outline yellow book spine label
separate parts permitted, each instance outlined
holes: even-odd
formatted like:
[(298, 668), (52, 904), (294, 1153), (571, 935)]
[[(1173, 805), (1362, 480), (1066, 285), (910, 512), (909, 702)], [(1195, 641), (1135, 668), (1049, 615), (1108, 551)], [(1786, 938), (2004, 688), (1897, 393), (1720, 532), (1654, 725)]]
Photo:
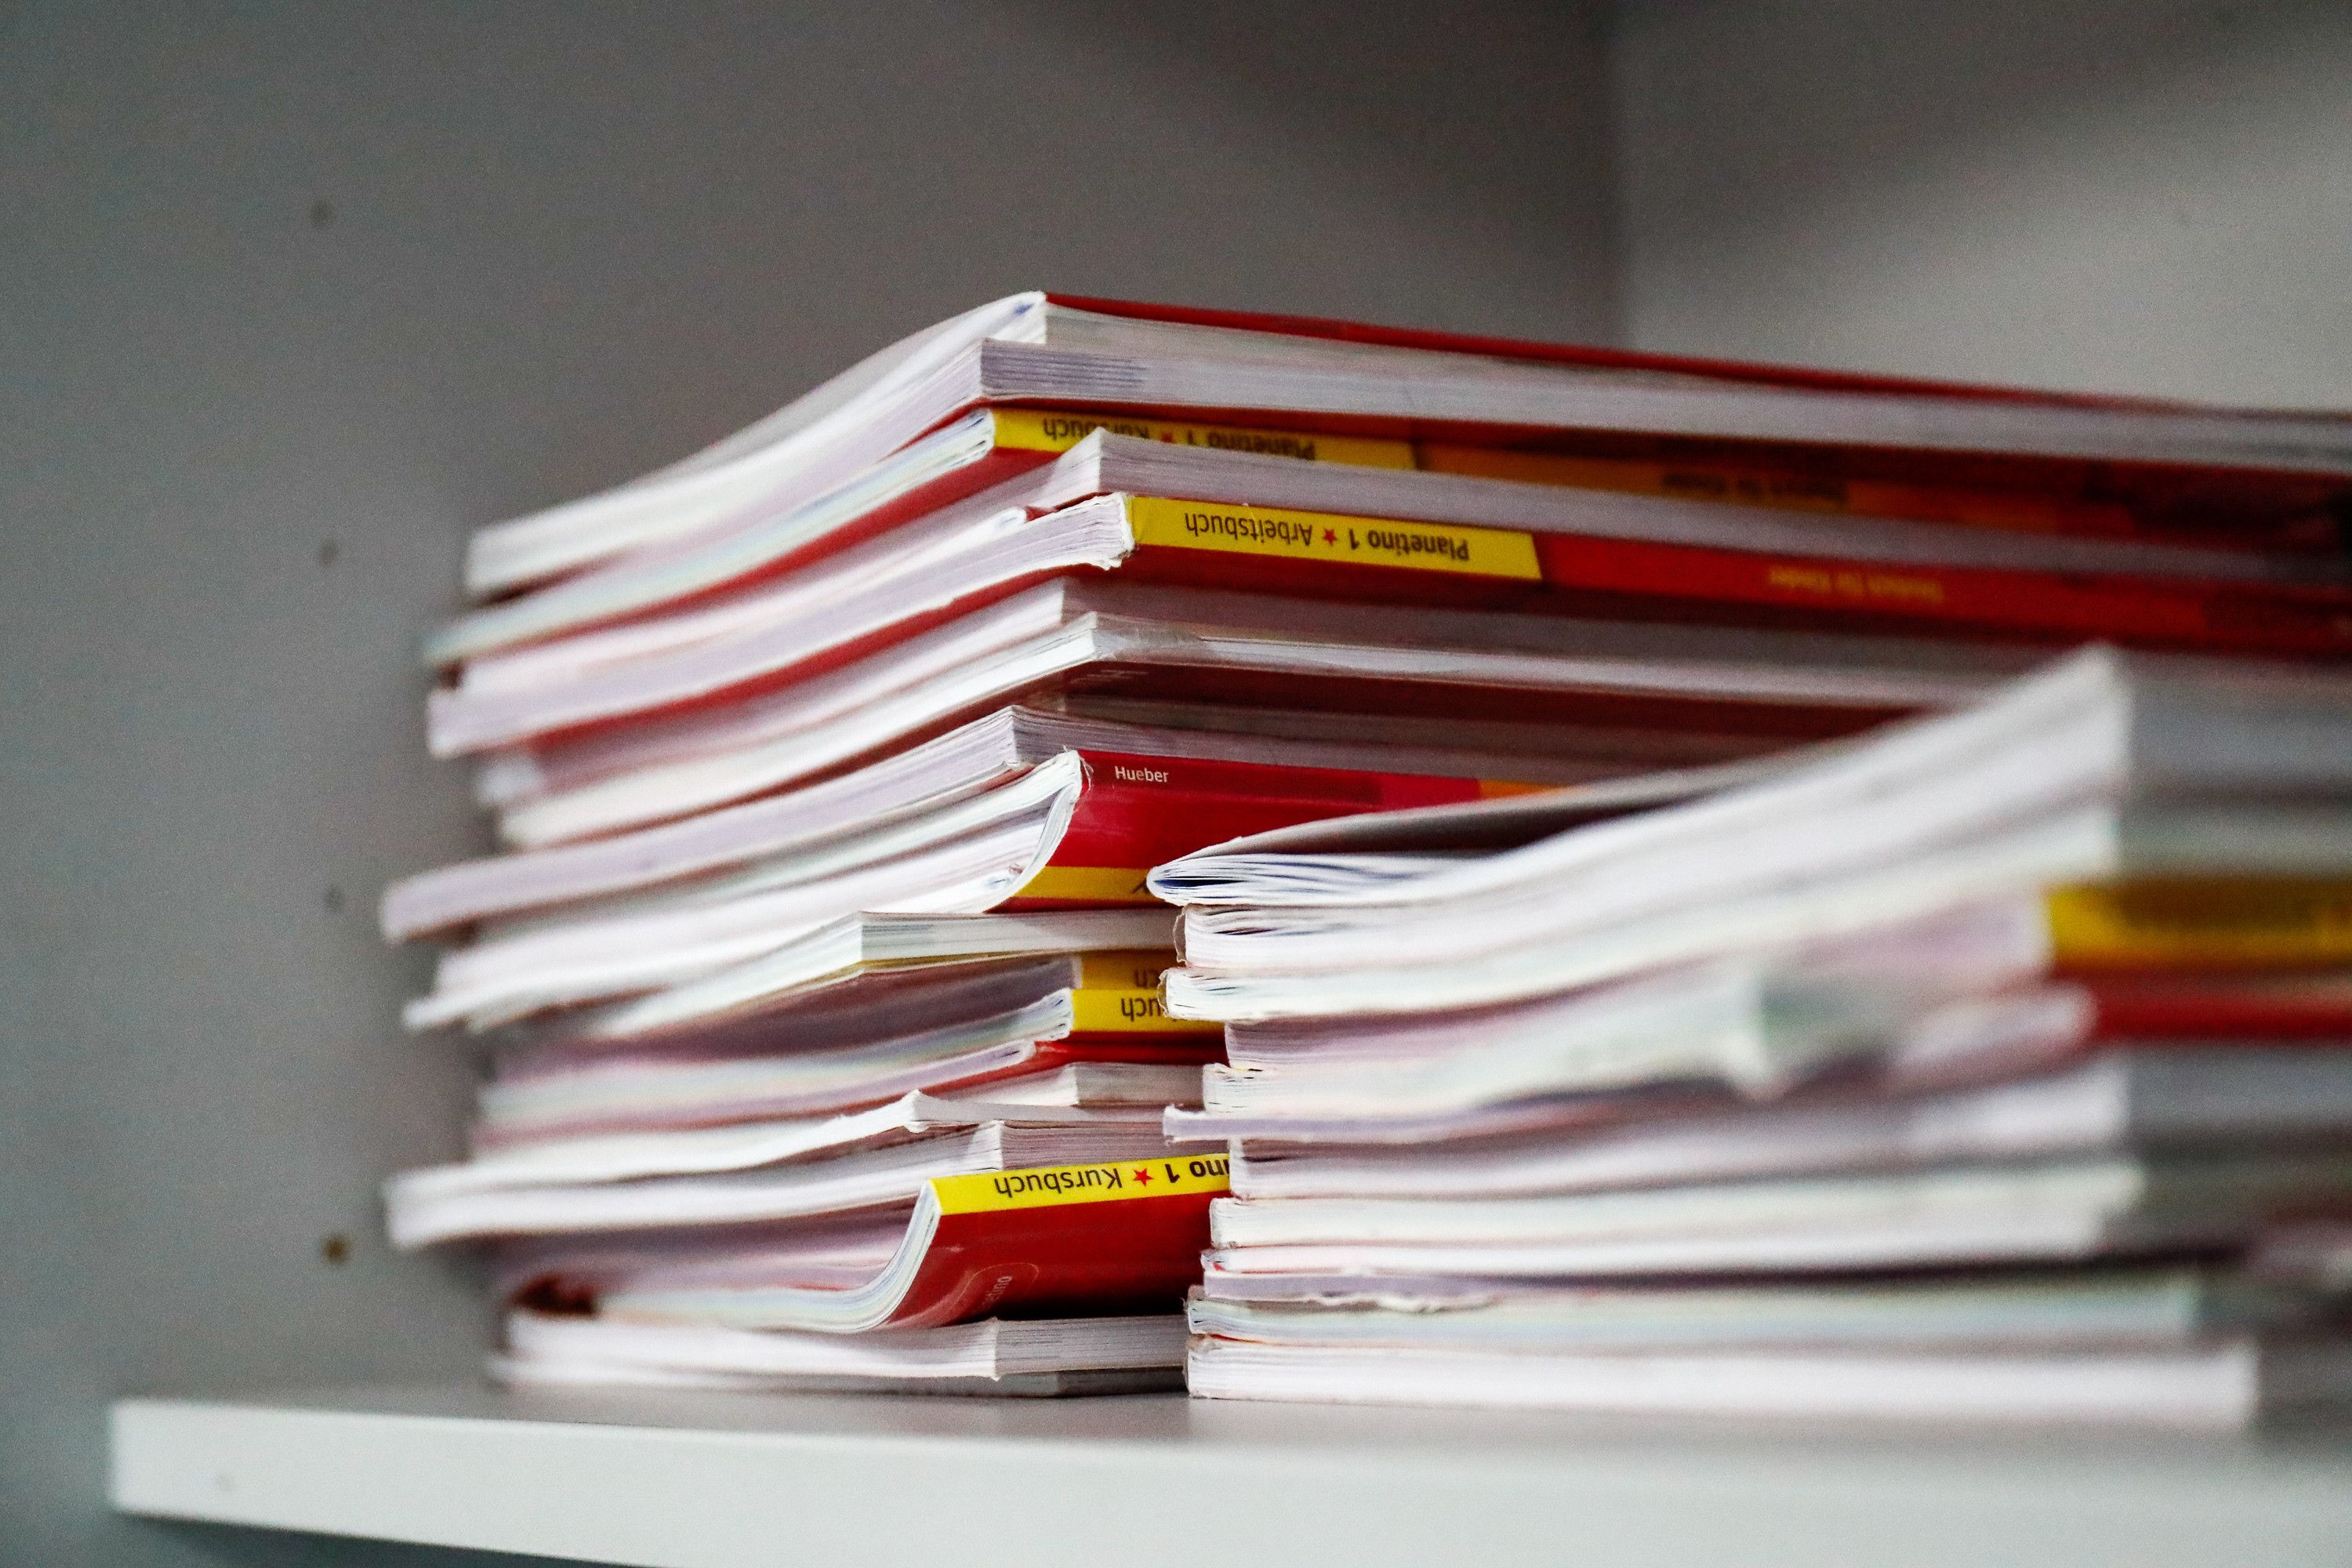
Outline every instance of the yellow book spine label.
[(1176, 964), (1174, 953), (1165, 952), (1114, 952), (1082, 955), (1080, 986), (1072, 993), (1074, 1032), (1216, 1035), (1223, 1026), (1213, 1021), (1173, 1017), (1166, 1010), (1160, 982), (1161, 973)]
[(1146, 870), (1129, 868), (1101, 868), (1049, 865), (1042, 868), (1013, 896), (1023, 898), (1116, 904), (1151, 904), (1159, 902), (1145, 888)]
[(2352, 963), (2352, 880), (2326, 879), (2204, 879), (2182, 878), (2063, 888), (2045, 893), (2045, 912), (2054, 961), (2072, 965), (2300, 966)]
[(1520, 531), (1282, 510), (1247, 508), (1135, 496), (1127, 503), (1129, 525), (1137, 544), (1381, 566), (1537, 582), (1542, 575), (1532, 535)]
[(1160, 1156), (1142, 1161), (1052, 1167), (934, 1178), (929, 1184), (943, 1215), (971, 1214), (1166, 1196), (1223, 1194), (1229, 1190), (1229, 1159), (1223, 1154)]
[(1009, 408), (992, 411), (998, 447), (1052, 453), (1066, 452), (1098, 428), (1132, 437), (1178, 445), (1368, 467), (1412, 468), (1417, 460), (1411, 442), (1295, 431), (1193, 424), (1074, 411)]

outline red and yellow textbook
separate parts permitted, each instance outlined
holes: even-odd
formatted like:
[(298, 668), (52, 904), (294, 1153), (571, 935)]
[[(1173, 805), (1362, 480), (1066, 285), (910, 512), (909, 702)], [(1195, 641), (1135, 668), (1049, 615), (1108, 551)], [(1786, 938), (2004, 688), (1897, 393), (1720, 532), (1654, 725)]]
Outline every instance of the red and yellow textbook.
[(1208, 1204), (1229, 1190), (1226, 1155), (1172, 1152), (1147, 1159), (933, 1178), (925, 1187), (889, 1259), (868, 1277), (850, 1286), (766, 1283), (740, 1273), (726, 1284), (665, 1284), (658, 1266), (604, 1284), (593, 1305), (610, 1317), (850, 1333), (887, 1327), (924, 1328), (992, 1316), (1109, 1315), (1175, 1310), (1201, 1276), (1201, 1254), (1209, 1243)]
[(2021, 636), (2048, 641), (2097, 639), (2158, 647), (2291, 656), (2352, 657), (2352, 591), (2323, 584), (2204, 581), (2117, 572), (2106, 574), (1855, 557), (1652, 540), (1444, 524), (1399, 519), (1134, 496), (1118, 498), (1134, 545), (1121, 567), (1164, 581), (1387, 602), (1454, 604), (1595, 616)]

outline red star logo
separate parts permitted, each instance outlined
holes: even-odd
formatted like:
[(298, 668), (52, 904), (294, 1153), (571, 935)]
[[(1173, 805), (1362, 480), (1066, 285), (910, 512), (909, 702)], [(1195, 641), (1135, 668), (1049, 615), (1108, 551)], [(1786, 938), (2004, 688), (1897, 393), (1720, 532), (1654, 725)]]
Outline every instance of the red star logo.
[(1148, 1168), (1137, 1168), (1132, 1174), (1136, 1184), (1148, 1186), (1152, 1179), (1149, 1173)]
[(1327, 527), (1324, 531), (1324, 538), (1327, 544), (1336, 544), (1336, 531)]

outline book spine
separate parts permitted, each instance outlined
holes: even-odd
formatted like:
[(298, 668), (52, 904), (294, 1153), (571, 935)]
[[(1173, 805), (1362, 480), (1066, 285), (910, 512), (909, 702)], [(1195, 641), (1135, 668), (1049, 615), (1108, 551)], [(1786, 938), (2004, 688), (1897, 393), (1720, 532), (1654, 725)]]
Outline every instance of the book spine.
[(2232, 1039), (2267, 1046), (2301, 1042), (2331, 1047), (2352, 1038), (2352, 981), (2339, 972), (2315, 974), (2095, 975), (2076, 980), (2093, 1006), (2096, 1039), (2139, 1042), (2176, 1040), (2200, 1045)]
[(1827, 616), (2070, 640), (2098, 637), (2152, 646), (2305, 656), (2352, 656), (2352, 593), (2322, 589), (2262, 588), (1978, 568), (1895, 565), (1834, 559), (1135, 497), (1128, 508), (1138, 551), (1130, 564), (1226, 585), (1274, 586), (1339, 596), (1589, 611), (1601, 605), (1706, 606), (1814, 617)]
[(2352, 654), (2352, 596), (2322, 591), (2189, 584), (2166, 581), (1970, 568), (1901, 565), (1612, 540), (1543, 537), (1538, 541), (1547, 584), (1561, 588), (1921, 621), (2069, 638), (2105, 638), (2147, 645), (2254, 653), (2335, 656)]
[[(1199, 423), (1083, 409), (992, 409), (998, 450), (1062, 454), (1098, 430), (1171, 445), (1370, 468), (1405, 468), (1513, 482), (1846, 517), (1886, 517), (2023, 533), (2061, 533), (2076, 538), (2176, 538), (2181, 529), (2152, 529), (2121, 501), (2095, 489), (2007, 488), (1843, 473), (1832, 463), (1772, 463), (1759, 454), (1681, 454), (1675, 456), (1607, 456), (1328, 433)], [(2280, 529), (2221, 528), (2200, 542), (2219, 548), (2311, 550), (2336, 543), (2336, 531), (2297, 516)]]
[(2352, 963), (2352, 879), (2250, 878), (2180, 878), (2140, 879), (2054, 889), (2044, 894), (2043, 906), (2053, 967), (2064, 973), (2112, 969), (2300, 969)]
[(940, 1210), (938, 1227), (907, 1294), (887, 1320), (892, 1326), (934, 1326), (991, 1315), (1097, 1314), (1172, 1310), (1200, 1276), (1200, 1255), (1207, 1244), (1209, 1202), (1229, 1190), (1226, 1155), (1171, 1153), (1145, 1160), (980, 1173), (933, 1179), (928, 1195)]
[(1219, 1196), (1229, 1192), (1229, 1163), (1225, 1154), (1173, 1154), (1135, 1162), (1112, 1162), (933, 1177), (929, 1184), (943, 1215), (1044, 1210), (1180, 1195)]
[(1423, 470), (1512, 481), (1829, 515), (1962, 525), (2002, 531), (2176, 543), (2248, 552), (2341, 553), (2345, 532), (2330, 509), (2333, 490), (2326, 481), (2240, 475), (2222, 484), (2182, 483), (2177, 473), (2120, 471), (2104, 464), (2024, 464), (1990, 455), (1867, 458), (1834, 449), (1793, 449), (1719, 442), (1634, 441), (1632, 451), (1558, 451), (1430, 441), (1415, 442), (1416, 466)]
[(1372, 811), (1465, 802), (1523, 788), (1511, 782), (1086, 752), (1087, 781), (1071, 822), (1048, 863), (1019, 891), (1015, 907), (1097, 907), (1155, 902), (1143, 885), (1147, 868), (1213, 843), (1308, 821)]
[(1222, 1024), (1171, 1016), (1166, 1008), (1160, 981), (1161, 974), (1177, 963), (1174, 953), (1162, 952), (1106, 952), (1082, 954), (1080, 982), (1072, 993), (1072, 1037), (1108, 1037), (1164, 1038), (1190, 1048), (1206, 1038), (1216, 1042), (1222, 1056)]

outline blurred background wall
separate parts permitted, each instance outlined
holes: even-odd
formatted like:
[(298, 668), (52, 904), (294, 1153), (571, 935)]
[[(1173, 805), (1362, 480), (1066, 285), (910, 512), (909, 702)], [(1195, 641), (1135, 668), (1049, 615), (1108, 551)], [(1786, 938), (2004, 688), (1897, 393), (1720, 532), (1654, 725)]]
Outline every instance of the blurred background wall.
[(1612, 61), (1622, 335), (1635, 345), (2030, 384), (2306, 406), (2352, 408), (2352, 7), (2338, 0), (1629, 0), (1619, 12)]
[(470, 526), (613, 482), (726, 433), (884, 341), (991, 295), (1036, 286), (1532, 335), (2158, 393), (2352, 405), (2352, 15), (2343, 5), (1744, 0), (1268, 5), (1233, 0), (869, 0), (862, 5), (0, 4), (0, 1559), (56, 1564), (444, 1563), (444, 1554), (110, 1520), (102, 1510), (103, 1402), (119, 1393), (469, 1376), (488, 1326), (460, 1269), (386, 1254), (373, 1194), (387, 1171), (453, 1154), (473, 1065), (462, 1047), (401, 1037), (392, 1020), (424, 962), (375, 941), (372, 902), (387, 878), (482, 846), (458, 773), (423, 759), (415, 637), (453, 605), (458, 545)]

